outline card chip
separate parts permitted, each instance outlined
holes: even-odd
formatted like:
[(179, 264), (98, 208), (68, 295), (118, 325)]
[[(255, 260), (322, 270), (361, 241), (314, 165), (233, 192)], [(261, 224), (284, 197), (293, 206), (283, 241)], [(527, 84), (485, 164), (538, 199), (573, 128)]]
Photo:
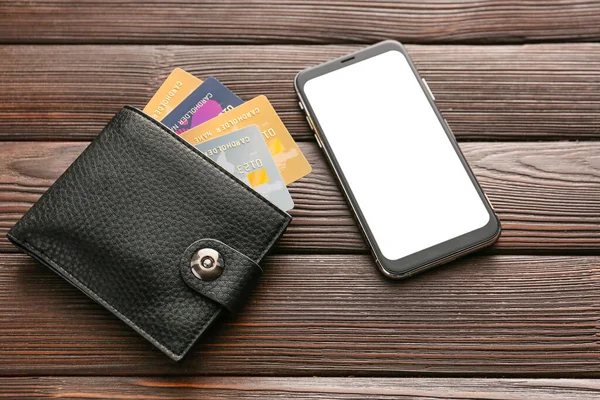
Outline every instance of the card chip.
[(252, 187), (255, 187), (269, 182), (269, 177), (265, 168), (260, 169), (252, 172), (246, 175), (249, 181), (249, 185)]

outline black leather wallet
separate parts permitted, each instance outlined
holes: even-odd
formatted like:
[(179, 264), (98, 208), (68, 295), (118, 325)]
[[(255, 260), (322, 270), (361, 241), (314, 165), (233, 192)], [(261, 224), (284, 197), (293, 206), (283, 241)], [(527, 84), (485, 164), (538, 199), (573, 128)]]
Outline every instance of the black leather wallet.
[(122, 320), (174, 360), (180, 360), (223, 310), (234, 311), (242, 305), (261, 272), (258, 264), (285, 230), (291, 218), (165, 127), (135, 108), (125, 107), (9, 232), (8, 237), (17, 246), (53, 270)]

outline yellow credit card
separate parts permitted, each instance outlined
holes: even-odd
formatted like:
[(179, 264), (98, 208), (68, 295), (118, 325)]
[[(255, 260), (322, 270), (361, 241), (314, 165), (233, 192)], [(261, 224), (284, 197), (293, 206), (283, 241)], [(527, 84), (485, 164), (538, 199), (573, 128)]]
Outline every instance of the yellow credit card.
[(160, 121), (176, 107), (192, 92), (201, 85), (203, 81), (180, 68), (176, 68), (171, 73), (145, 107), (143, 111), (156, 120)]
[(310, 173), (312, 169), (310, 165), (287, 129), (266, 97), (261, 95), (181, 134), (180, 136), (194, 146), (198, 144), (246, 127), (252, 125), (258, 126), (286, 185), (296, 181)]

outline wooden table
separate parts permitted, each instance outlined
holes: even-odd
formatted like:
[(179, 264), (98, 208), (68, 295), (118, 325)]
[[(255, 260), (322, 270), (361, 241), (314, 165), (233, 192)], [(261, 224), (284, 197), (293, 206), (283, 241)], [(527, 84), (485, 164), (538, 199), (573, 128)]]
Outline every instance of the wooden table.
[[(3, 2), (0, 6), (0, 354), (0, 397), (50, 396), (112, 398), (196, 398), (200, 396), (246, 398), (379, 398), (383, 397), (472, 398), (599, 398), (600, 390), (600, 296), (600, 43), (600, 3), (589, 0), (531, 2), (522, 0), (456, 1), (225, 1), (194, 4), (172, 1), (52, 1)], [(142, 107), (173, 68), (179, 66), (200, 77), (216, 76), (244, 99), (267, 95), (313, 165), (314, 173), (289, 188), (296, 203), (293, 222), (266, 265), (266, 273), (249, 303), (237, 317), (223, 320), (183, 362), (175, 364), (111, 314), (9, 244), (4, 234), (64, 170), (124, 103)], [(426, 77), (475, 172), (501, 217), (504, 233), (493, 248), (403, 282), (388, 281), (377, 272), (345, 202), (297, 106), (292, 77), (300, 70), (389, 37), (405, 42), (421, 74)]]

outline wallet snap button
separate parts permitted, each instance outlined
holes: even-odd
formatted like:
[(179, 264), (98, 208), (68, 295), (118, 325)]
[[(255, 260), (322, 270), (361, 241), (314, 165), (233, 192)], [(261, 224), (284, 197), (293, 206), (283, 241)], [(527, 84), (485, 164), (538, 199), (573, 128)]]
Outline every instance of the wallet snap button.
[(194, 253), (191, 260), (191, 269), (194, 276), (204, 281), (210, 281), (219, 277), (223, 271), (223, 260), (220, 255), (216, 250), (209, 248), (203, 248)]

